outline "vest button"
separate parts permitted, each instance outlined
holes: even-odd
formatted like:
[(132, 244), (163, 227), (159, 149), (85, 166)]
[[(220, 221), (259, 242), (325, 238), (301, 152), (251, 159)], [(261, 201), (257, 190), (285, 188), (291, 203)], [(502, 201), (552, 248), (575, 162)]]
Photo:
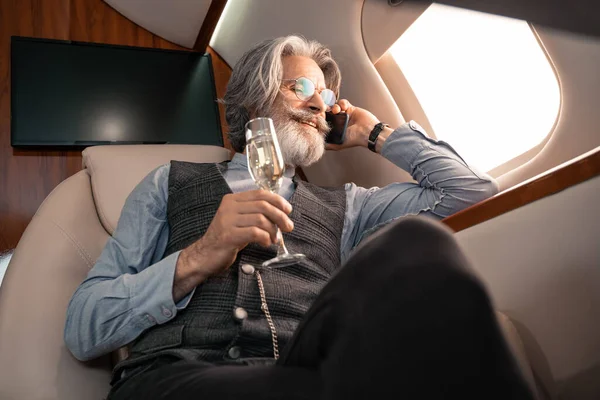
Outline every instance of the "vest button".
[(228, 352), (228, 356), (233, 359), (236, 359), (240, 357), (241, 355), (241, 348), (238, 346), (234, 346), (230, 348)]
[(255, 268), (250, 264), (243, 264), (241, 267), (243, 273), (250, 275), (254, 274), (255, 270)]
[(247, 318), (248, 317), (248, 313), (247, 312), (244, 308), (240, 307), (238, 307), (234, 309), (234, 316), (237, 320), (241, 321)]

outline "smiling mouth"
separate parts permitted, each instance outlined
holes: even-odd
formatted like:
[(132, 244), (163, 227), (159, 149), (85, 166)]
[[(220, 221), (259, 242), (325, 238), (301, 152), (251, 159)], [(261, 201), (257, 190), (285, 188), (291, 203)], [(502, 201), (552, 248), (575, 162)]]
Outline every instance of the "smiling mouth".
[(301, 123), (312, 127), (316, 129), (317, 129), (317, 127), (315, 123), (310, 121), (305, 121), (301, 122)]

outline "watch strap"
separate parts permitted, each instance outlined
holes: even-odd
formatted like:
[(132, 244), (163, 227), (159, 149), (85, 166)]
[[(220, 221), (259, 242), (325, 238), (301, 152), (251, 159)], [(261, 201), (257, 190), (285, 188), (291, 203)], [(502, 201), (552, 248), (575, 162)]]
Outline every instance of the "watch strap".
[(382, 130), (388, 125), (381, 122), (377, 123), (371, 132), (368, 139), (368, 147), (370, 151), (376, 152), (376, 148), (375, 148), (378, 137)]

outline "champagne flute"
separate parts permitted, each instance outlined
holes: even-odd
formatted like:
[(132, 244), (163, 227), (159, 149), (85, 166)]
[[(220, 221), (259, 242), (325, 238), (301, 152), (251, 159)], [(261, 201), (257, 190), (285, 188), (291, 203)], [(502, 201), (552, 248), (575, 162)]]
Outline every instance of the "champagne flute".
[[(245, 126), (246, 146), (246, 153), (249, 171), (253, 179), (259, 188), (272, 192), (277, 194), (281, 185), (285, 169), (285, 165), (275, 131), (273, 122), (271, 118), (265, 118), (261, 117), (250, 120)], [(261, 266), (267, 267), (273, 264), (277, 264), (281, 266), (293, 264), (305, 258), (304, 254), (293, 254), (289, 253), (286, 247), (279, 227), (277, 227), (277, 236), (279, 244), (276, 257), (266, 261)]]

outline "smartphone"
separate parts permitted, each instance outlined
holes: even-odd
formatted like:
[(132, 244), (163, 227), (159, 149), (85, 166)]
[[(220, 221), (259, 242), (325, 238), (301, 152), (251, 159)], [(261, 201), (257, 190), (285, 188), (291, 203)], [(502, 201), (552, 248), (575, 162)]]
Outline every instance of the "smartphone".
[(343, 144), (345, 140), (346, 129), (348, 124), (349, 117), (347, 113), (342, 113), (334, 114), (330, 112), (326, 112), (326, 120), (332, 130), (329, 133), (326, 138), (326, 143), (337, 144)]

